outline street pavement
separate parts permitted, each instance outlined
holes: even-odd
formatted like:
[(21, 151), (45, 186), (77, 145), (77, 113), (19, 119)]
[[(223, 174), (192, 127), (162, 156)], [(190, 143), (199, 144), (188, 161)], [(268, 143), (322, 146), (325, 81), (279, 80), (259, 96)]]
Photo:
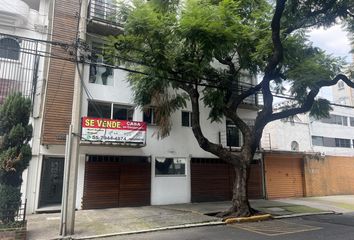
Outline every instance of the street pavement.
[[(193, 226), (223, 224), (220, 218), (216, 218), (206, 214), (219, 212), (228, 209), (231, 203), (229, 202), (210, 202), (208, 203), (193, 203), (158, 206), (154, 206), (89, 210), (80, 210), (76, 212), (75, 227), (75, 234), (72, 239), (79, 239), (98, 238), (102, 236), (134, 233), (179, 228), (184, 228)], [(277, 217), (296, 216), (299, 214), (318, 214), (324, 211), (334, 211), (341, 213), (354, 212), (354, 194), (347, 196), (334, 196), (315, 198), (281, 199), (276, 201), (260, 199), (256, 200), (251, 200), (252, 207)], [(50, 214), (36, 214), (28, 215), (27, 219), (28, 239), (40, 240), (59, 239), (59, 231), (60, 213), (52, 213)], [(215, 228), (216, 231), (221, 228)]]
[(269, 240), (332, 240), (336, 239), (345, 240), (354, 240), (354, 214), (346, 214), (342, 215), (334, 214), (329, 215), (322, 215), (310, 216), (279, 220), (273, 220), (261, 222), (251, 223), (234, 224), (225, 226), (212, 226), (155, 232), (140, 234), (136, 234), (128, 236), (120, 236), (98, 239), (105, 240), (190, 240)]

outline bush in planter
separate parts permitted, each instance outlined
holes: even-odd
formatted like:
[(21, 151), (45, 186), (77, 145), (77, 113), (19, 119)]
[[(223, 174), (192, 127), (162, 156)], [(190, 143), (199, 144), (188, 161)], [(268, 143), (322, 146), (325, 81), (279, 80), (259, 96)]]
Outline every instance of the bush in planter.
[(4, 225), (5, 225), (11, 222), (14, 222), (16, 214), (20, 206), (21, 202), (21, 194), (17, 187), (14, 187), (10, 185), (6, 185), (0, 184), (0, 218)]
[(23, 97), (20, 93), (16, 93), (16, 94), (9, 96), (0, 107), (0, 134), (1, 138), (0, 147), (0, 220), (4, 223), (14, 221), (16, 212), (19, 208), (21, 203), (20, 198), (21, 196), (20, 189), (22, 182), (22, 173), (27, 167), (31, 158), (31, 149), (28, 143), (32, 136), (32, 127), (29, 123), (29, 118), (31, 110), (31, 104), (30, 100)]

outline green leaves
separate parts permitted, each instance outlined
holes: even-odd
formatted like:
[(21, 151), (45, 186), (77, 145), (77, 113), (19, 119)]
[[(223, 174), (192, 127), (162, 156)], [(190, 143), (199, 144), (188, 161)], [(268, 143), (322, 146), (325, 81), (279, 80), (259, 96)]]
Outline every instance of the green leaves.
[(326, 99), (320, 98), (316, 100), (315, 101), (310, 111), (310, 116), (316, 119), (327, 118), (330, 116), (329, 112), (333, 110), (331, 106), (330, 107), (330, 102)]
[(0, 107), (0, 134), (2, 137), (2, 142), (0, 146), (0, 184), (8, 184), (16, 187), (20, 187), (22, 181), (21, 177), (23, 172), (28, 165), (29, 161), (31, 158), (31, 149), (28, 143), (32, 137), (32, 126), (28, 124), (31, 110), (31, 103), (29, 99), (22, 97), (19, 92), (8, 97)]

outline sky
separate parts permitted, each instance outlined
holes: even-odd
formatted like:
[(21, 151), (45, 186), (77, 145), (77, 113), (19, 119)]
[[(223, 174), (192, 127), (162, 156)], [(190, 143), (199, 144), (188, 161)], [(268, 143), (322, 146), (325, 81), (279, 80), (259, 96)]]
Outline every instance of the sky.
[[(308, 34), (310, 40), (314, 46), (318, 47), (330, 54), (337, 57), (344, 57), (347, 62), (351, 63), (353, 59), (351, 54), (349, 53), (351, 49), (350, 42), (348, 37), (348, 33), (342, 29), (341, 25), (336, 25), (332, 27), (327, 29), (320, 28), (311, 30)], [(333, 102), (331, 87), (321, 88), (319, 95), (320, 96), (329, 100)], [(279, 98), (275, 98), (275, 103), (286, 101), (286, 100)]]
[(309, 33), (310, 39), (313, 43), (313, 45), (319, 47), (324, 50), (328, 53), (332, 54), (335, 56), (345, 57), (348, 62), (352, 62), (352, 58), (350, 54), (350, 42), (346, 32), (342, 29), (340, 25), (336, 25), (328, 29), (324, 29), (322, 28), (313, 30)]
[[(351, 49), (350, 42), (348, 37), (348, 33), (342, 29), (341, 25), (336, 25), (332, 27), (327, 29), (319, 28), (321, 29), (314, 29), (309, 33), (310, 41), (313, 42), (313, 45), (319, 47), (324, 50), (328, 53), (334, 55), (332, 56), (344, 57), (347, 62), (350, 63), (352, 62), (352, 55), (349, 53)], [(319, 95), (332, 101), (332, 93), (330, 87), (326, 87), (321, 90)]]

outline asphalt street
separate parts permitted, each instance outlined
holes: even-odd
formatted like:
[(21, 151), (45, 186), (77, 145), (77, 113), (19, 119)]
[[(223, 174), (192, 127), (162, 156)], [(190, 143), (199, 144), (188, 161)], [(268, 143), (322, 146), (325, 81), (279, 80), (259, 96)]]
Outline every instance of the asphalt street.
[(105, 240), (234, 240), (265, 240), (269, 239), (276, 240), (339, 240), (354, 240), (354, 213), (342, 215), (328, 215), (310, 216), (298, 218), (275, 220), (253, 223), (246, 223), (223, 226), (215, 226), (191, 228), (185, 229), (164, 231), (140, 234), (136, 234), (127, 236), (119, 236), (100, 239)]

